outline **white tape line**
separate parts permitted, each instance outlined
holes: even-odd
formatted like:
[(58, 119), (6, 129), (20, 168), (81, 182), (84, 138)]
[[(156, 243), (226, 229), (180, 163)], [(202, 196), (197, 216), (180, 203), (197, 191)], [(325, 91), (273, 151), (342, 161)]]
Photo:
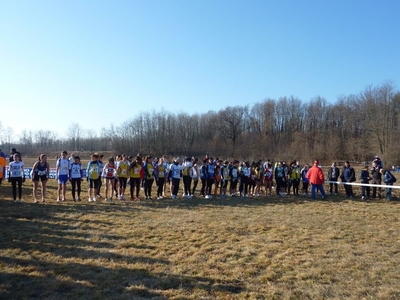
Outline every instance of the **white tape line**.
[(325, 183), (329, 183), (340, 184), (346, 185), (363, 186), (377, 187), (390, 188), (400, 188), (400, 186), (389, 185), (381, 184), (372, 184), (356, 183), (352, 182), (352, 183), (347, 182), (331, 181), (325, 181)]

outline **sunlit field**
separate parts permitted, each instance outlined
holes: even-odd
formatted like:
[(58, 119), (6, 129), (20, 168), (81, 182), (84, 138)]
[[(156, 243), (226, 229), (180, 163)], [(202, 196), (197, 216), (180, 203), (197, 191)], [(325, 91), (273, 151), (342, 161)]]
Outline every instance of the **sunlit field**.
[[(346, 199), (342, 185), (339, 196), (330, 196), (323, 201), (320, 195), (317, 200), (302, 196), (242, 198), (182, 199), (173, 200), (169, 197), (161, 200), (123, 201), (105, 202), (102, 197), (94, 203), (87, 202), (87, 182), (83, 183), (82, 202), (72, 203), (69, 185), (66, 202), (56, 203), (56, 181), (50, 179), (46, 203), (33, 204), (31, 180), (24, 182), (22, 204), (13, 204), (10, 184), (4, 181), (0, 187), (1, 236), (0, 251), (0, 299), (310, 299), (400, 299), (400, 203), (397, 198), (390, 202), (380, 199), (362, 200), (358, 189), (356, 198)], [(28, 159), (24, 159), (28, 166), (34, 165)]]

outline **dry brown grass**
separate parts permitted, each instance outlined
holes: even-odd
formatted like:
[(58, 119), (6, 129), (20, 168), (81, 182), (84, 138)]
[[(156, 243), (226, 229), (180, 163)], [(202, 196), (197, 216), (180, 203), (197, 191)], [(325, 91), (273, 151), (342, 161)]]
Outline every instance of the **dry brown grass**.
[(51, 200), (44, 204), (33, 204), (31, 186), (28, 180), (24, 185), (24, 204), (14, 204), (11, 200), (11, 188), (7, 182), (0, 186), (1, 235), (0, 254), (0, 299), (248, 299), (400, 299), (400, 257), (399, 202), (348, 200), (341, 196), (315, 201), (305, 197), (267, 198), (247, 198), (174, 200), (170, 199), (137, 202), (95, 203), (55, 203), (55, 181), (50, 182), (49, 195)]

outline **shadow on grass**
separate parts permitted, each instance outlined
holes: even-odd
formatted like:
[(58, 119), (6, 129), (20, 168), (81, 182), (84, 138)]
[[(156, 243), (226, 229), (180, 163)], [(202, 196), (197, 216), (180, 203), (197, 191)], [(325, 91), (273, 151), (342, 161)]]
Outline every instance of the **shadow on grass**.
[[(30, 204), (15, 204), (9, 200), (0, 200), (0, 225), (3, 229), (0, 235), (0, 299), (68, 299), (72, 298), (83, 299), (167, 299), (172, 290), (174, 294), (189, 295), (200, 289), (211, 295), (215, 292), (232, 294), (241, 293), (244, 289), (242, 282), (231, 280), (223, 281), (202, 276), (191, 276), (152, 271), (153, 266), (171, 264), (168, 260), (143, 256), (128, 255), (124, 254), (124, 246), (114, 241), (125, 240), (123, 236), (108, 234), (106, 230), (100, 232), (95, 225), (110, 227), (113, 223), (91, 218), (90, 213), (104, 213), (104, 210), (117, 211), (127, 211), (142, 209), (125, 203), (108, 206), (104, 204), (61, 204), (57, 203), (44, 205)], [(138, 245), (130, 242), (129, 248), (156, 250), (154, 246)], [(88, 220), (73, 220), (76, 215), (88, 215)], [(69, 219), (67, 213), (73, 213)]]
[(185, 293), (190, 293), (196, 289), (203, 289), (211, 293), (216, 291), (220, 292), (237, 293), (243, 291), (242, 283), (233, 281), (222, 282), (209, 278), (198, 276), (181, 276), (162, 273), (156, 273), (141, 269), (119, 267), (114, 269), (98, 266), (75, 263), (64, 264), (60, 263), (52, 264), (38, 260), (19, 259), (0, 256), (0, 265), (15, 265), (21, 268), (29, 268), (33, 275), (15, 274), (0, 271), (0, 290), (6, 299), (63, 299), (67, 295), (80, 298), (101, 299), (129, 299), (147, 298), (168, 299), (157, 291), (181, 290)]
[(269, 196), (267, 197), (259, 197), (255, 198), (251, 197), (247, 198), (235, 197), (206, 199), (204, 198), (196, 198), (188, 199), (184, 198), (155, 200), (151, 201), (149, 200), (139, 201), (136, 205), (140, 207), (149, 207), (166, 208), (170, 207), (184, 209), (189, 209), (200, 206), (209, 207), (222, 207), (226, 206), (235, 207), (261, 207), (273, 205), (296, 205), (318, 203), (328, 204), (331, 203), (357, 202), (370, 203), (395, 204), (400, 204), (399, 198), (394, 198), (390, 203), (382, 199), (378, 199), (362, 200), (361, 197), (348, 199), (344, 196), (330, 196), (325, 199), (318, 198), (314, 200), (309, 196), (288, 196), (284, 197), (276, 196)]

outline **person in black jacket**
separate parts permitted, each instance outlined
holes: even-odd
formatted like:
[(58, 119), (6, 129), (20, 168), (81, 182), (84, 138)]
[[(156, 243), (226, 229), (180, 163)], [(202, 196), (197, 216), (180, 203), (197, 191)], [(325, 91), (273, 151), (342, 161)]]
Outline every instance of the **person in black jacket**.
[[(348, 161), (346, 161), (342, 171), (342, 173), (340, 177), (344, 183), (345, 182), (351, 183), (355, 181), (356, 181), (355, 171), (353, 167), (350, 166), (350, 162)], [(344, 184), (345, 189), (346, 193), (346, 196), (350, 198), (353, 198), (353, 192), (352, 185), (346, 184)]]
[[(340, 173), (339, 168), (336, 166), (336, 162), (333, 162), (331, 166), (328, 171), (328, 180), (331, 181), (338, 181)], [(335, 195), (338, 195), (338, 184), (336, 183), (330, 183), (330, 189), (329, 191), (332, 196), (333, 192), (333, 185), (335, 190)]]
[[(372, 184), (375, 184), (380, 185), (381, 183), (382, 175), (380, 172), (381, 168), (382, 169), (379, 163), (375, 161), (372, 164), (372, 168), (370, 169), (372, 177)], [(373, 187), (372, 192), (372, 197), (375, 198), (376, 198), (377, 193), (377, 189), (378, 189), (378, 197), (381, 198), (381, 187), (377, 188), (377, 187)]]
[(16, 150), (16, 148), (11, 148), (10, 151), (9, 162), (15, 161), (14, 160), (14, 154), (18, 154), (20, 158), (21, 162), (22, 160), (21, 153)]
[[(367, 166), (368, 165), (364, 166), (360, 173), (360, 175), (361, 183), (368, 184), (369, 184), (369, 182), (372, 178), (371, 179), (369, 171)], [(365, 199), (368, 200), (370, 196), (370, 187), (368, 186), (362, 186), (361, 190), (362, 192), (362, 199), (365, 200)]]

